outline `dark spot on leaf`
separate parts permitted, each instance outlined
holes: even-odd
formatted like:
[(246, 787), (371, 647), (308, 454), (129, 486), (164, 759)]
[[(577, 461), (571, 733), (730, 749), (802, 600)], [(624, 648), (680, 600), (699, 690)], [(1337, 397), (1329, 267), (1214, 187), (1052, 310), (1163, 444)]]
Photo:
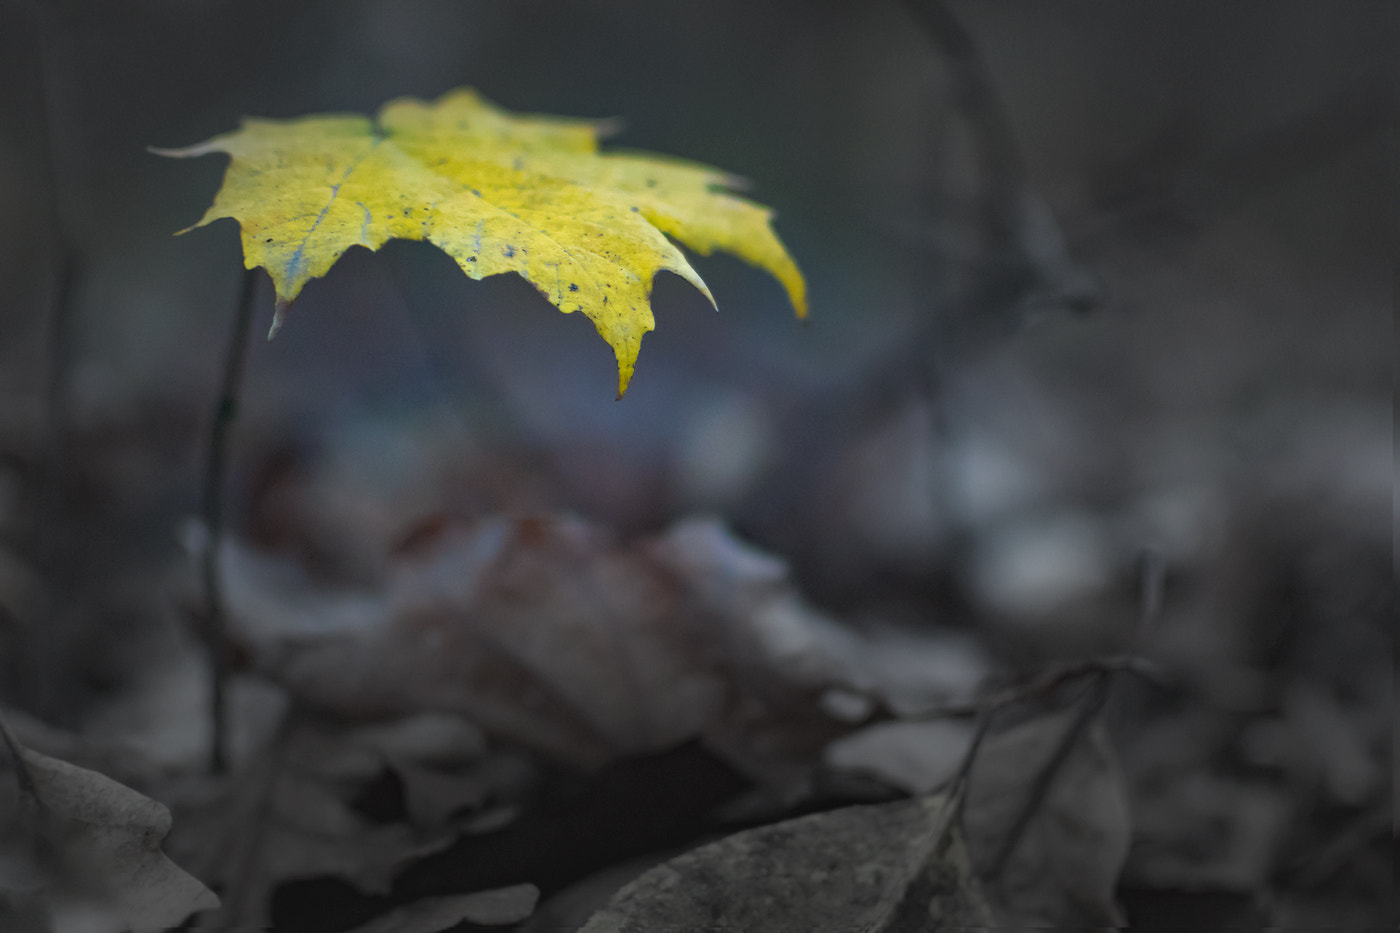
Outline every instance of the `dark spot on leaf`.
[(569, 289), (572, 293), (578, 291), (578, 286), (574, 283), (569, 284)]
[(478, 258), (474, 256), (465, 257), (468, 262), (476, 262)]
[(632, 206), (631, 208), (630, 206), (630, 211), (635, 213), (639, 212), (639, 208), (636, 206)]
[(504, 255), (508, 258), (513, 258), (515, 254), (515, 248), (512, 246), (507, 246), (503, 251)]
[(477, 197), (481, 197), (481, 192), (477, 189), (474, 188), (470, 190), (472, 194)]
[(274, 242), (272, 237), (268, 237), (265, 242), (270, 243)]

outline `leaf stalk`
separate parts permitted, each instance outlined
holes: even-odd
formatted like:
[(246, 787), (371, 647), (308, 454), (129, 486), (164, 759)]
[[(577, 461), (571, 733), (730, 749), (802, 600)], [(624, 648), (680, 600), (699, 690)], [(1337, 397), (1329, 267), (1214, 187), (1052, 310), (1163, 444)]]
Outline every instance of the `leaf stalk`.
[(205, 632), (211, 657), (211, 682), (210, 705), (211, 727), (210, 768), (214, 774), (224, 773), (228, 766), (227, 686), (232, 666), (232, 650), (227, 628), (227, 613), (220, 571), (220, 546), (223, 533), (223, 489), (226, 479), (230, 431), (236, 418), (251, 328), (253, 298), (256, 290), (255, 270), (249, 268), (244, 272), (230, 338), (225, 356), (221, 386), (211, 425), (203, 487), (202, 516), (206, 534), (201, 559), (201, 572), (205, 609)]

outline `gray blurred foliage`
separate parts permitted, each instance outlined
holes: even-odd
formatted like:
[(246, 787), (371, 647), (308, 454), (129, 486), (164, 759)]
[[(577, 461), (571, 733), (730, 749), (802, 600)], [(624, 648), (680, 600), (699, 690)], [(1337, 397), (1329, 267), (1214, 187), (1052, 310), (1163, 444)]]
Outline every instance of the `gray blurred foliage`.
[[(208, 788), (187, 779), (207, 750), (206, 678), (183, 538), (198, 501), (202, 446), (241, 270), (231, 222), (179, 238), (219, 183), (218, 164), (171, 165), (145, 153), (231, 130), (239, 117), (372, 110), (388, 98), (472, 85), (510, 109), (623, 119), (618, 144), (697, 158), (749, 178), (810, 280), (812, 325), (795, 327), (777, 286), (734, 260), (697, 258), (720, 313), (668, 276), (655, 283), (657, 319), (626, 401), (613, 403), (611, 356), (581, 317), (559, 315), (518, 279), (471, 281), (421, 243), (351, 254), (303, 295), (275, 343), (254, 342), (234, 443), (227, 529), (255, 559), (285, 568), (310, 591), (384, 600), (404, 562), (444, 529), (501, 515), (572, 513), (631, 542), (702, 511), (785, 563), (801, 600), (879, 649), (892, 672), (910, 639), (938, 642), (937, 660), (912, 673), (963, 691), (1058, 661), (1125, 650), (1136, 626), (1138, 555), (1149, 547), (1166, 565), (1162, 619), (1138, 649), (1171, 673), (1171, 690), (1123, 679), (1103, 712), (1134, 828), (1115, 894), (1129, 921), (1219, 929), (1232, 923), (1393, 928), (1395, 549), (1393, 403), (1394, 5), (1368, 2), (950, 3), (979, 56), (969, 60), (957, 34), (910, 15), (919, 3), (458, 0), (27, 2), (0, 2), (0, 493), (0, 700), (42, 720), (10, 718), (31, 748), (106, 773), (171, 804), (193, 847), (233, 827), (202, 819), (268, 760), (290, 701), (282, 689), (244, 677), (234, 702), (235, 778)], [(505, 827), (530, 808), (538, 763), (471, 738), (451, 764), (381, 749), (367, 766), (356, 725), (329, 727), (328, 745), (360, 756), (359, 771), (294, 779), (345, 839)], [(947, 776), (969, 738), (965, 719), (874, 724), (811, 750), (810, 766), (925, 794)], [(371, 828), (346, 803), (387, 772), (403, 789), (404, 811)], [(823, 716), (859, 714), (858, 697), (818, 696)], [(257, 311), (266, 325), (272, 296), (262, 283)]]
[(300, 567), (235, 548), (226, 553), (233, 637), (257, 669), (318, 710), (356, 720), (434, 712), (466, 717), (492, 733), (576, 768), (592, 771), (620, 758), (656, 753), (696, 737), (742, 772), (777, 787), (807, 782), (818, 749), (862, 722), (968, 700), (979, 674), (940, 669), (957, 644), (931, 634), (884, 632), (865, 637), (804, 603), (782, 561), (744, 544), (713, 519), (683, 521), (661, 534), (621, 546), (605, 529), (567, 516), (443, 525), (432, 540), (394, 559), (386, 587), (375, 594), (320, 586)]
[(532, 885), (519, 885), (509, 888), (451, 897), (424, 899), (390, 913), (355, 929), (350, 933), (438, 933), (465, 922), (480, 926), (511, 926), (531, 915), (539, 893)]
[(166, 857), (159, 847), (171, 830), (171, 814), (165, 806), (103, 775), (23, 747), (5, 731), (6, 766), (0, 773), (0, 926), (21, 933), (128, 933), (150, 933), (182, 923), (191, 914), (216, 908), (220, 902), (213, 892)]

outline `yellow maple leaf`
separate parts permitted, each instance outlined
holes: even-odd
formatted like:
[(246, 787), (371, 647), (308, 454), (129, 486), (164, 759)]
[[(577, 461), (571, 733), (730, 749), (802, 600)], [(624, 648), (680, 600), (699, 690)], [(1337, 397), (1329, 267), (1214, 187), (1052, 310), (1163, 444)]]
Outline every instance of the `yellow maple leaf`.
[(564, 313), (583, 311), (614, 350), (619, 368), (619, 398), (629, 383), (643, 336), (655, 327), (649, 299), (654, 276), (662, 270), (680, 274), (714, 302), (713, 295), (667, 235), (699, 253), (724, 250), (772, 273), (784, 286), (799, 317), (806, 315), (805, 285), (797, 267), (771, 228), (771, 210), (730, 193), (738, 180), (708, 166), (645, 153), (598, 152), (603, 123), (509, 113), (485, 101), (472, 89), (457, 89), (430, 103), (404, 97), (384, 105), (374, 119), (357, 115), (315, 115), (288, 121), (245, 119), (241, 129), (186, 148), (152, 151), (181, 158), (221, 152), (232, 156), (220, 191), (197, 227), (228, 216), (240, 222), (246, 268), (265, 267), (274, 282), (277, 298), (274, 334), (285, 311), (309, 280), (324, 275), (352, 245), (376, 249), (391, 239), (428, 240), (449, 254), (472, 279), (509, 272), (520, 273)]

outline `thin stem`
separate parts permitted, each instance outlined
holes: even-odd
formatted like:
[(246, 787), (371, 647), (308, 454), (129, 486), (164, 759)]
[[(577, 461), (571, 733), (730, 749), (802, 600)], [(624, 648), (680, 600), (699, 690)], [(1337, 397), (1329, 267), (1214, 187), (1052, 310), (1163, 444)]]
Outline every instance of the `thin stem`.
[(1016, 240), (1020, 223), (1018, 202), (1024, 187), (1024, 168), (1009, 117), (995, 91), (993, 80), (970, 32), (941, 0), (906, 0), (904, 4), (948, 63), (958, 107), (972, 131), (972, 139), (985, 173), (982, 190), (984, 231), (993, 249), (1004, 248)]
[(40, 164), (50, 221), (51, 279), (45, 323), (44, 350), (43, 421), (36, 506), (28, 535), (37, 568), (45, 585), (42, 617), (34, 627), (28, 663), (17, 670), (16, 680), (36, 711), (52, 721), (67, 722), (71, 717), (65, 706), (65, 656), (73, 639), (72, 624), (60, 600), (73, 590), (75, 561), (71, 549), (75, 537), (70, 526), (73, 516), (64, 509), (64, 494), (68, 481), (68, 448), (71, 420), (71, 375), (76, 316), (75, 297), (80, 271), (79, 253), (69, 235), (60, 183), (62, 174), (54, 127), (58, 107), (55, 101), (55, 59), (60, 32), (51, 12), (38, 2), (28, 4), (35, 31), (38, 61), (38, 141), (41, 154)]
[[(999, 876), (1036, 813), (1042, 805), (1062, 767), (1087, 727), (1101, 712), (1108, 698), (1114, 675), (1120, 670), (1133, 668), (1120, 664), (1104, 664), (1091, 669), (1089, 685), (1072, 722), (1061, 738), (1051, 758), (1037, 775), (1031, 791), (1010, 830), (1005, 837), (989, 870), (990, 877)], [(1131, 648), (1137, 648), (1147, 633), (1154, 627), (1162, 612), (1166, 564), (1156, 551), (1147, 548), (1140, 556), (1140, 603), (1138, 624)], [(1131, 661), (1135, 656), (1130, 654), (1124, 657)]]
[(979, 712), (975, 731), (958, 769), (951, 783), (949, 793), (949, 803), (954, 809), (951, 817), (961, 825), (963, 818), (970, 775), (981, 747), (991, 728), (997, 709), (988, 705)]
[(202, 511), (206, 536), (202, 558), (202, 576), (206, 615), (206, 631), (212, 663), (211, 692), (211, 711), (212, 731), (210, 767), (215, 774), (227, 770), (227, 683), (232, 665), (231, 648), (228, 637), (226, 611), (220, 573), (220, 544), (223, 532), (223, 489), (226, 475), (229, 434), (237, 415), (238, 401), (249, 341), (256, 280), (254, 270), (249, 269), (244, 273), (231, 336), (226, 352), (222, 382), (209, 437), (208, 457), (204, 479)]
[(75, 568), (73, 512), (65, 507), (65, 493), (69, 484), (69, 449), (71, 429), (71, 376), (74, 336), (74, 296), (79, 270), (78, 255), (61, 231), (54, 234), (54, 275), (48, 311), (45, 356), (44, 418), (40, 469), (33, 523), (29, 531), (35, 561), (45, 586), (41, 624), (35, 628), (30, 670), (19, 672), (37, 711), (54, 721), (70, 724), (71, 714), (63, 700), (65, 685), (72, 683), (63, 674), (74, 636), (72, 619), (66, 599), (77, 581)]
[(1080, 706), (1069, 727), (1061, 738), (1051, 758), (1039, 772), (1028, 796), (1015, 821), (1005, 837), (989, 870), (989, 877), (999, 876), (1031, 822), (1043, 803), (1062, 767), (1090, 722), (1103, 708), (1111, 681), (1111, 672), (1101, 670), (1094, 673), (1086, 698)]
[(924, 721), (952, 718), (973, 718), (988, 710), (997, 711), (1012, 705), (1046, 698), (1065, 684), (1098, 674), (1130, 673), (1163, 691), (1173, 690), (1176, 686), (1157, 665), (1148, 659), (1129, 654), (1087, 659), (1053, 667), (1029, 682), (1004, 689), (979, 699), (927, 709), (901, 718), (913, 721)]
[(205, 931), (243, 929), (256, 910), (251, 900), (255, 893), (253, 880), (261, 857), (266, 857), (268, 838), (277, 822), (272, 791), (280, 772), (285, 768), (287, 753), (304, 721), (302, 710), (294, 701), (283, 714), (270, 741), (248, 769), (242, 772), (228, 804), (230, 817), (221, 830), (219, 845), (202, 867), (207, 874), (225, 879), (220, 909), (202, 914), (195, 923), (194, 929)]

